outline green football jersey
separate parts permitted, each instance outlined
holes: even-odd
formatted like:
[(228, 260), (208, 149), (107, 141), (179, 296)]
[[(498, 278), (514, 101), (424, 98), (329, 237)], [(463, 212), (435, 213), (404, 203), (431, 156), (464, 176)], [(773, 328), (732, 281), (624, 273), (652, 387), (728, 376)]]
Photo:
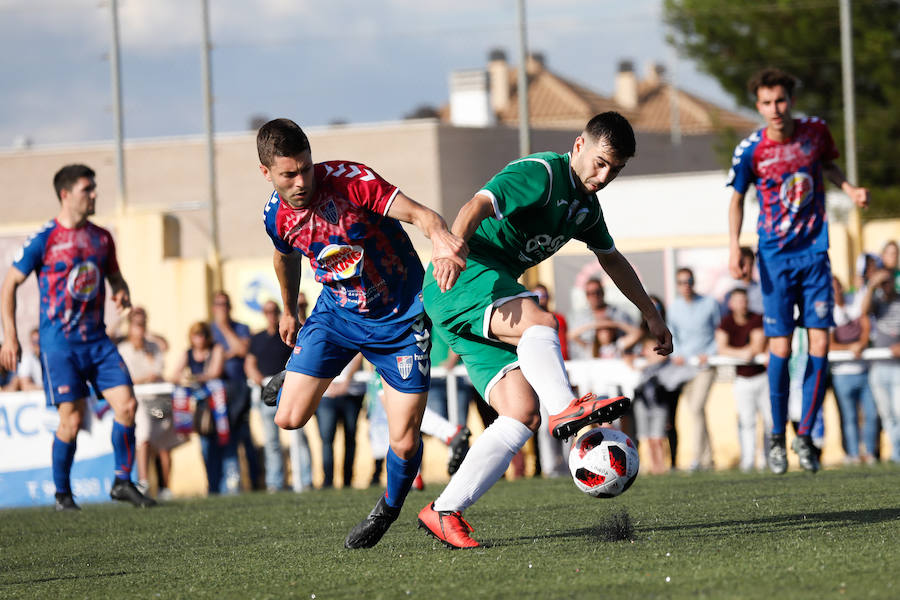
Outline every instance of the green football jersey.
[(542, 152), (513, 161), (489, 181), (480, 192), (491, 197), (494, 208), (493, 218), (484, 219), (469, 241), (470, 259), (491, 267), (501, 268), (518, 277), (527, 269), (547, 259), (572, 238), (585, 242), (591, 250), (606, 253), (614, 251), (614, 243), (608, 231), (596, 194), (586, 195), (576, 186), (570, 167), (570, 155), (551, 152)]

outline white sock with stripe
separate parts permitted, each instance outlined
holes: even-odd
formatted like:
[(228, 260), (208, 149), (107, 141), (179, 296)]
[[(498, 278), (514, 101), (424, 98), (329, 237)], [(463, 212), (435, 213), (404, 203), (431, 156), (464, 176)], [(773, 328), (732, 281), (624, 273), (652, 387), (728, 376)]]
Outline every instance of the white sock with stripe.
[(504, 474), (513, 458), (532, 435), (532, 431), (519, 421), (507, 416), (499, 416), (477, 439), (470, 449), (460, 467), (439, 497), (434, 501), (434, 509), (438, 511), (463, 511), (474, 503)]
[(526, 329), (520, 338), (517, 348), (520, 368), (524, 377), (535, 391), (541, 403), (551, 415), (558, 413), (565, 409), (575, 397), (568, 378), (563, 359), (557, 331), (549, 326), (535, 325)]

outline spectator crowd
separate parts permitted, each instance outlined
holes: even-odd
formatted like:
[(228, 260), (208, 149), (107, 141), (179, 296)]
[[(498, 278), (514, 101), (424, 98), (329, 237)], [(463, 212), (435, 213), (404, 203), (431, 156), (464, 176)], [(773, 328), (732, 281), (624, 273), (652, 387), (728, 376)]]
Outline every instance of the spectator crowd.
[[(301, 492), (313, 488), (313, 468), (308, 435), (319, 434), (322, 488), (352, 485), (359, 417), (368, 418), (373, 465), (372, 485), (380, 485), (387, 435), (377, 377), (359, 376), (371, 371), (359, 354), (327, 390), (316, 412), (316, 425), (283, 433), (273, 423), (275, 409), (260, 402), (260, 389), (283, 368), (292, 351), (279, 334), (280, 305), (270, 300), (261, 305), (266, 327), (254, 335), (246, 324), (233, 320), (230, 296), (220, 291), (213, 298), (210, 322), (194, 322), (186, 333), (186, 350), (171, 355), (169, 372), (164, 368), (169, 342), (149, 329), (147, 312), (138, 306), (108, 329), (137, 387), (136, 456), (139, 489), (164, 500), (171, 497), (172, 450), (194, 434), (199, 438), (208, 494), (236, 493), (242, 489)], [(586, 380), (593, 387), (609, 385), (609, 395), (626, 390), (633, 395), (633, 415), (615, 423), (646, 448), (644, 472), (659, 474), (674, 468), (679, 440), (675, 416), (679, 406), (691, 424), (686, 453), (689, 471), (715, 468), (705, 409), (715, 379), (732, 379), (736, 418), (733, 430), (715, 433), (734, 436), (741, 452), (736, 466), (743, 472), (765, 469), (771, 417), (760, 287), (754, 275), (754, 251), (741, 248), (742, 278), (733, 281), (723, 299), (698, 294), (693, 269), (684, 265), (675, 271), (675, 295), (667, 307), (659, 297), (651, 297), (673, 333), (674, 354), (664, 358), (653, 352), (654, 339), (644, 322), (637, 322), (626, 310), (606, 302), (603, 282), (595, 277), (583, 283), (584, 307), (568, 315), (552, 312), (550, 290), (541, 283), (531, 288), (537, 301), (556, 316), (565, 360), (616, 362), (633, 377)], [(855, 280), (846, 283), (833, 276), (835, 326), (831, 331), (830, 350), (843, 352), (843, 358), (830, 361), (830, 385), (837, 403), (845, 464), (851, 465), (900, 460), (900, 275), (897, 242), (888, 241), (879, 255), (865, 253), (857, 259)], [(468, 412), (473, 406), (486, 427), (497, 415), (476, 393), (466, 378), (453, 375), (457, 401), (452, 404), (446, 376), (434, 376), (425, 423), (448, 445), (458, 433), (468, 439)], [(533, 460), (533, 474), (553, 477), (567, 474), (567, 444), (550, 437), (542, 427), (531, 446), (512, 461), (511, 476), (524, 477), (526, 460)], [(33, 329), (17, 371), (0, 373), (2, 391), (41, 390), (42, 374), (39, 331)], [(432, 365), (451, 372), (459, 358), (437, 339), (432, 350)], [(169, 382), (175, 391), (141, 393), (141, 384)], [(257, 447), (250, 430), (250, 413), (257, 410), (262, 424)], [(338, 465), (334, 448), (339, 425), (343, 431), (342, 464)], [(792, 391), (790, 421), (799, 422), (799, 404)], [(802, 379), (802, 346), (790, 378)], [(302, 292), (297, 307), (302, 324), (309, 308)], [(869, 347), (884, 351), (874, 360), (862, 357)], [(820, 421), (813, 436), (821, 448), (823, 429)], [(880, 444), (882, 431), (889, 442), (885, 449)]]

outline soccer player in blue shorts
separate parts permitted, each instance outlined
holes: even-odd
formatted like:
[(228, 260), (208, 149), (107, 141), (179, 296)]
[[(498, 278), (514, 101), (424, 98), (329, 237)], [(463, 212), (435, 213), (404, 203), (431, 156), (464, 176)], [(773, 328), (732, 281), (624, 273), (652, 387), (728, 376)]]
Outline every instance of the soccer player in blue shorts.
[(796, 81), (793, 76), (778, 69), (767, 68), (757, 73), (748, 83), (748, 90), (757, 98), (756, 107), (767, 124), (736, 146), (727, 185), (733, 188), (729, 210), (730, 254), (729, 267), (733, 278), (743, 278), (739, 238), (743, 220), (744, 197), (751, 183), (756, 187), (760, 208), (757, 227), (759, 238), (758, 259), (764, 306), (764, 330), (770, 345), (768, 373), (773, 426), (768, 456), (770, 469), (779, 475), (787, 470), (785, 437), (789, 391), (788, 363), (794, 326), (802, 326), (808, 329), (809, 359), (804, 376), (801, 420), (792, 446), (804, 470), (815, 472), (819, 469), (818, 454), (809, 435), (824, 399), (829, 345), (829, 328), (833, 326), (833, 294), (828, 247), (828, 227), (825, 206), (825, 176), (847, 194), (858, 207), (866, 207), (870, 198), (867, 189), (851, 185), (834, 161), (839, 155), (825, 121), (815, 117), (794, 119), (791, 114)]
[[(283, 341), (294, 348), (284, 372), (271, 380), (264, 393), (264, 401), (271, 405), (277, 399), (276, 425), (285, 429), (299, 429), (309, 420), (330, 383), (358, 351), (373, 364), (383, 380), (391, 446), (387, 456), (387, 489), (369, 515), (349, 532), (344, 545), (348, 548), (374, 547), (398, 516), (421, 463), (422, 449), (419, 431), (430, 382), (430, 323), (424, 311), (421, 295), (424, 268), (400, 222), (412, 223), (432, 240), (434, 257), (446, 259), (462, 269), (468, 249), (461, 239), (450, 233), (444, 220), (435, 212), (413, 201), (362, 163), (343, 161), (313, 163), (308, 139), (300, 127), (289, 119), (275, 119), (260, 127), (257, 142), (261, 173), (275, 187), (264, 210), (265, 228), (274, 245), (274, 267), (279, 281), (285, 310), (278, 327)], [(301, 254), (307, 256), (322, 290), (311, 314), (299, 330), (297, 306)]]
[(105, 281), (109, 282), (116, 309), (122, 311), (130, 307), (129, 290), (117, 263), (114, 242), (109, 232), (87, 220), (94, 212), (97, 195), (94, 171), (85, 165), (74, 164), (63, 167), (54, 176), (54, 185), (60, 204), (60, 213), (39, 231), (28, 238), (6, 275), (0, 295), (5, 336), (0, 355), (0, 363), (7, 368), (14, 369), (20, 353), (15, 322), (16, 290), (33, 270), (37, 275), (40, 293), (40, 351), (47, 406), (56, 406), (60, 420), (52, 446), (52, 466), (57, 510), (78, 510), (72, 494), (70, 475), (76, 449), (77, 435), (87, 410), (88, 382), (107, 400), (114, 412), (112, 436), (115, 464), (115, 477), (110, 497), (145, 508), (156, 503), (138, 491), (130, 479), (135, 452), (134, 422), (136, 406), (130, 375), (115, 346), (107, 336), (104, 321)]

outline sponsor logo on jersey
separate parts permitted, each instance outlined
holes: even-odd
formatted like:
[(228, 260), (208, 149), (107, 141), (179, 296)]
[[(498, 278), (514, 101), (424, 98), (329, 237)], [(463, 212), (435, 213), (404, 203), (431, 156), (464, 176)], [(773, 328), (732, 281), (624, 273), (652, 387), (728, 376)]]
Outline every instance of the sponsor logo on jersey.
[(404, 380), (409, 378), (412, 370), (414, 359), (413, 355), (405, 355), (401, 356), (397, 356), (396, 358), (398, 370), (401, 376)]
[(527, 241), (525, 245), (525, 251), (529, 253), (539, 250), (551, 254), (556, 252), (568, 239), (563, 235), (552, 237), (547, 234), (538, 234)]
[(338, 224), (338, 210), (333, 200), (334, 199), (329, 198), (327, 202), (320, 207), (320, 212), (325, 219), (330, 223), (334, 225)]
[(361, 268), (364, 252), (363, 248), (359, 246), (350, 246), (334, 244), (329, 244), (317, 255), (316, 259), (318, 264), (321, 269), (332, 272), (335, 280), (342, 280), (351, 278), (357, 276)]
[(802, 172), (797, 172), (791, 174), (784, 179), (779, 192), (779, 196), (782, 203), (791, 214), (795, 214), (801, 209), (811, 202), (814, 194), (814, 183), (812, 178), (808, 173)]
[(67, 278), (67, 289), (71, 296), (77, 300), (83, 302), (89, 301), (96, 297), (103, 282), (100, 276), (100, 271), (94, 262), (87, 260), (83, 262), (73, 266)]

